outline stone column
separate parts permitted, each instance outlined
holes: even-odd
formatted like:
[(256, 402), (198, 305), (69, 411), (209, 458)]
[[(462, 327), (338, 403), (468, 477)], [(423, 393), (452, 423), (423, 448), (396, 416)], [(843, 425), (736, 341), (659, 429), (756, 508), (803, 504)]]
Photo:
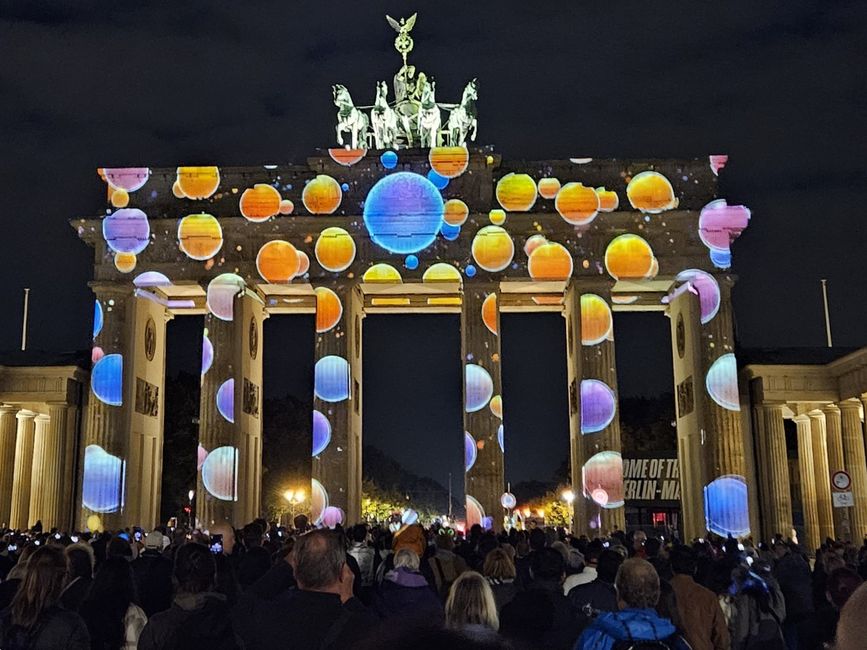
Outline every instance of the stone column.
[(30, 520), (34, 522), (38, 519), (42, 521), (45, 530), (60, 526), (65, 515), (61, 510), (62, 492), (70, 488), (62, 484), (63, 475), (62, 466), (68, 407), (64, 404), (50, 404), (48, 416), (41, 415), (36, 418), (36, 429), (31, 487)]
[(851, 532), (853, 541), (857, 543), (867, 535), (867, 459), (865, 459), (865, 443), (860, 415), (861, 403), (856, 400), (845, 400), (838, 404), (841, 414), (843, 452), (845, 467), (851, 478), (854, 506), (851, 510)]
[(581, 318), (580, 293), (575, 284), (571, 283), (565, 295), (563, 315), (566, 321), (566, 346), (570, 439), (570, 458), (572, 491), (575, 496), (572, 506), (572, 532), (576, 535), (585, 534), (593, 538), (595, 532), (589, 528), (589, 519), (588, 510), (595, 505), (584, 493), (582, 482), (583, 467), (586, 460), (581, 424), (580, 384), (582, 379), (583, 351), (581, 341)]
[[(842, 434), (841, 411), (836, 405), (830, 404), (823, 409), (825, 417), (828, 454), (829, 475), (833, 475), (837, 471), (845, 470)], [(842, 508), (832, 507), (835, 530), (838, 539), (851, 540), (851, 519), (850, 508)]]
[(788, 534), (793, 525), (791, 492), (787, 456), (783, 412), (783, 405), (758, 405), (756, 409), (761, 469), (761, 473), (765, 490), (761, 501), (764, 539), (771, 539), (775, 533)]
[(0, 406), (0, 526), (7, 527), (10, 521), (13, 479), (15, 464), (16, 434), (17, 425), (16, 418), (17, 408), (12, 406)]
[(34, 449), (35, 419), (37, 414), (31, 411), (23, 410), (16, 415), (17, 421), (17, 430), (15, 450), (15, 458), (10, 517), (10, 528), (24, 530), (33, 522), (28, 522), (29, 512), (32, 470), (32, 461)]
[(835, 539), (833, 509), (831, 497), (831, 492), (826, 425), (824, 413), (818, 409), (808, 413), (811, 423), (811, 432), (814, 470), (821, 539)]
[(803, 414), (793, 418), (797, 428), (798, 452), (798, 457), (801, 491), (801, 498), (805, 532), (805, 539), (800, 541), (812, 555), (820, 546), (822, 540), (816, 489), (813, 456), (811, 424), (810, 418)]

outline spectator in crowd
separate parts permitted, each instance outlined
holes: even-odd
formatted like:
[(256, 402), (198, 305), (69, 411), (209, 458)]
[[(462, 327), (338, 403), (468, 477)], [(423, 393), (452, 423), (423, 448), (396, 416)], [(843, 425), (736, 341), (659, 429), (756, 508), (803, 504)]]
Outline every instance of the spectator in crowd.
[(514, 598), (518, 591), (516, 580), (516, 568), (511, 558), (506, 550), (498, 547), (487, 554), (483, 566), (483, 573), (489, 584), (493, 594), (498, 612), (502, 611), (502, 608)]
[(799, 650), (800, 638), (806, 643), (811, 634), (814, 623), (813, 618), (814, 613), (811, 574), (809, 565), (797, 548), (788, 543), (779, 543), (774, 546), (775, 561), (773, 569), (773, 575), (777, 582), (784, 597), (786, 616), (782, 626), (787, 648), (791, 650)]
[(694, 650), (728, 650), (730, 643), (728, 627), (717, 597), (712, 591), (696, 583), (694, 579), (697, 569), (697, 560), (695, 552), (687, 546), (677, 546), (672, 551), (669, 558), (671, 568), (674, 574), (669, 582), (675, 594), (679, 619), (682, 624), (685, 637)]
[(587, 544), (584, 559), (585, 563), (583, 569), (579, 572), (567, 576), (564, 582), (564, 594), (568, 595), (573, 588), (579, 585), (589, 583), (596, 579), (597, 575), (597, 564), (600, 556), (604, 548), (601, 540), (597, 539)]
[(172, 561), (163, 554), (163, 534), (157, 531), (152, 531), (145, 536), (143, 552), (133, 561), (131, 565), (141, 606), (148, 617), (166, 610), (171, 606), (173, 589), (172, 582)]
[(579, 585), (570, 590), (568, 597), (577, 612), (582, 613), (587, 608), (596, 611), (616, 611), (618, 607), (617, 592), (614, 584), (618, 570), (623, 561), (622, 554), (606, 548), (598, 558), (598, 562), (595, 570), (596, 578), (588, 583)]
[(862, 584), (848, 599), (841, 611), (836, 631), (834, 650), (863, 650), (867, 641), (867, 598), (867, 584)]
[(410, 547), (403, 547), (395, 553), (393, 570), (387, 572), (374, 598), (374, 608), (381, 618), (405, 621), (413, 619), (422, 620), (441, 620), (443, 615), (442, 606), (436, 594), (419, 570), (420, 558)]
[(817, 610), (817, 627), (819, 631), (819, 641), (830, 644), (834, 639), (835, 632), (839, 619), (841, 611), (851, 596), (861, 585), (863, 581), (859, 575), (851, 569), (846, 567), (841, 567), (830, 572), (825, 581), (825, 595), (827, 603)]
[(85, 621), (90, 635), (92, 648), (100, 650), (135, 650), (138, 646), (138, 640), (147, 621), (146, 613), (136, 604), (137, 599), (133, 575), (130, 563), (121, 558), (109, 558), (99, 567), (86, 599), (81, 605), (80, 614)]
[(441, 531), (435, 538), (435, 553), (427, 560), (436, 590), (441, 599), (445, 600), (453, 583), (459, 575), (468, 570), (467, 565), (463, 558), (454, 553), (454, 540), (452, 535), (445, 531)]
[(786, 618), (785, 602), (781, 591), (769, 569), (759, 564), (752, 569), (744, 566), (737, 567), (732, 574), (732, 583), (729, 589), (731, 596), (732, 610), (729, 625), (732, 650), (745, 650), (749, 648), (762, 648), (762, 650), (783, 650), (785, 647), (782, 623)]
[(265, 574), (271, 566), (270, 554), (262, 545), (264, 532), (262, 527), (259, 523), (253, 522), (244, 527), (242, 533), (244, 552), (240, 557), (238, 564), (238, 580), (243, 589), (248, 587)]
[(87, 597), (91, 587), (95, 562), (95, 557), (92, 549), (88, 543), (77, 543), (66, 547), (64, 551), (67, 564), (67, 581), (61, 594), (61, 606), (65, 609), (71, 611), (79, 611), (81, 605)]
[(357, 563), (359, 573), (355, 580), (361, 584), (356, 584), (356, 592), (362, 594), (362, 600), (369, 602), (369, 594), (374, 584), (375, 572), (375, 551), (368, 543), (368, 527), (364, 524), (357, 524), (350, 529), (351, 542), (348, 553)]
[(448, 628), (459, 631), (469, 638), (480, 641), (493, 642), (498, 639), (499, 620), (494, 594), (486, 579), (478, 573), (470, 571), (460, 575), (453, 584), (446, 602), (445, 613), (445, 621)]

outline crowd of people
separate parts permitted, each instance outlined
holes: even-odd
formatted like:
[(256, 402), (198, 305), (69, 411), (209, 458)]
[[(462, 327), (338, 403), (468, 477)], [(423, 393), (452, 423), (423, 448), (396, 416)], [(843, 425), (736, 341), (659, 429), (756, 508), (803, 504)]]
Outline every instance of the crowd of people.
[(867, 539), (862, 547), (829, 540), (810, 558), (798, 544), (777, 534), (768, 545), (713, 537), (684, 545), (638, 532), (593, 539), (572, 536), (562, 529), (542, 528), (493, 532), (474, 525), (465, 535), (450, 528), (407, 525), (397, 531), (361, 524), (345, 529), (313, 529), (302, 514), (289, 530), (260, 520), (236, 530), (223, 522), (205, 531), (161, 528), (147, 532), (137, 529), (109, 533), (9, 532), (0, 541), (0, 646), (4, 650), (93, 650), (246, 649), (412, 648), (598, 650), (762, 650), (867, 649)]

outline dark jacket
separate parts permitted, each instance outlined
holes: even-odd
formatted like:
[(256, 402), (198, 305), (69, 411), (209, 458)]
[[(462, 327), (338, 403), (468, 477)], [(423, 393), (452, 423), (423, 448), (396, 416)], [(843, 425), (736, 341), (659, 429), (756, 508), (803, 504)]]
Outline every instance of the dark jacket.
[(382, 619), (399, 619), (403, 622), (413, 618), (427, 623), (443, 620), (444, 616), (443, 608), (437, 595), (420, 573), (412, 572), (402, 567), (388, 572), (374, 595), (373, 608)]
[(141, 607), (149, 618), (156, 614), (167, 610), (171, 607), (173, 588), (172, 577), (173, 565), (171, 560), (163, 555), (160, 551), (149, 549), (143, 552), (138, 558), (131, 563)]
[(2, 617), (2, 633), (0, 633), (0, 647), (6, 650), (90, 650), (90, 638), (84, 621), (77, 613), (66, 611), (57, 606), (47, 610), (30, 631), (11, 625), (10, 614), (7, 610)]
[(233, 610), (233, 618), (239, 635), (248, 649), (290, 647), (294, 650), (319, 650), (323, 648), (349, 647), (365, 636), (376, 623), (376, 618), (354, 597), (342, 605), (337, 594), (306, 591), (295, 588), (291, 567), (285, 562), (280, 561), (245, 592)]
[(777, 582), (784, 597), (787, 616), (792, 619), (813, 613), (812, 578), (809, 566), (802, 556), (793, 552), (789, 552), (777, 560), (773, 569), (773, 575)]
[(616, 612), (606, 612), (600, 615), (583, 631), (574, 650), (611, 650), (618, 641), (662, 641), (670, 639), (668, 645), (674, 650), (689, 650), (689, 645), (676, 635), (675, 627), (669, 620), (661, 617), (652, 609), (626, 609)]
[(82, 604), (86, 599), (89, 594), (93, 579), (88, 577), (77, 577), (65, 587), (60, 597), (60, 603), (63, 608), (70, 611), (78, 612)]
[(530, 647), (554, 650), (567, 649), (571, 650), (580, 632), (576, 611), (568, 599), (563, 595), (561, 583), (544, 581), (531, 581), (526, 590), (518, 593), (511, 601), (503, 607), (500, 617), (500, 631), (503, 636), (526, 644)]
[(490, 586), (494, 596), (498, 612), (502, 612), (503, 607), (514, 599), (519, 590), (516, 580), (510, 580), (506, 581), (498, 579), (488, 578), (488, 582)]
[(602, 611), (618, 611), (618, 606), (617, 593), (614, 585), (597, 578), (590, 582), (576, 586), (569, 591), (568, 598), (577, 612), (582, 613), (584, 607), (589, 605), (593, 610)]
[(188, 650), (195, 647), (224, 650), (234, 650), (242, 647), (238, 641), (232, 626), (230, 612), (223, 595), (212, 592), (190, 595), (184, 594), (177, 596), (169, 610), (159, 613), (150, 618), (139, 639), (139, 650)]

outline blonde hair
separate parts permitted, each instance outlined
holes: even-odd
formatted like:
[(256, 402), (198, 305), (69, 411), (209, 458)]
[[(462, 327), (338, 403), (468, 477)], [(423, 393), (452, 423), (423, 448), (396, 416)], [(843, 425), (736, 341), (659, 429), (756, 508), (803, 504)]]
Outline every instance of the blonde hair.
[(483, 572), (485, 576), (496, 579), (512, 579), (516, 578), (516, 569), (512, 560), (507, 551), (501, 548), (491, 550), (486, 556), (483, 565)]
[(418, 555), (412, 550), (406, 548), (402, 548), (395, 554), (394, 561), (394, 565), (395, 569), (400, 568), (406, 568), (412, 571), (418, 571), (420, 566), (420, 561)]
[(486, 579), (478, 573), (473, 571), (469, 571), (461, 574), (451, 586), (445, 607), (446, 626), (453, 629), (459, 629), (468, 625), (483, 625), (495, 631), (499, 630), (499, 620), (496, 604), (492, 590)]

